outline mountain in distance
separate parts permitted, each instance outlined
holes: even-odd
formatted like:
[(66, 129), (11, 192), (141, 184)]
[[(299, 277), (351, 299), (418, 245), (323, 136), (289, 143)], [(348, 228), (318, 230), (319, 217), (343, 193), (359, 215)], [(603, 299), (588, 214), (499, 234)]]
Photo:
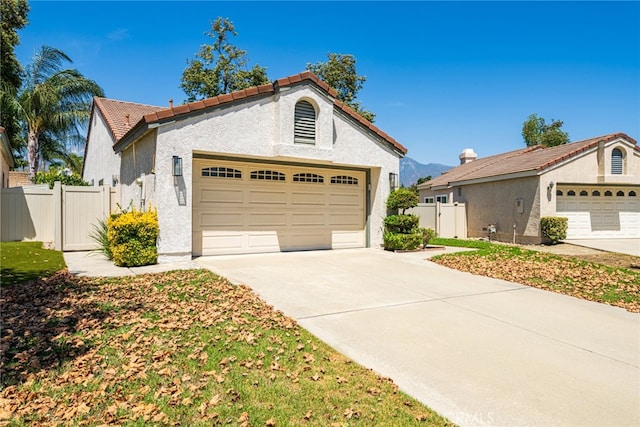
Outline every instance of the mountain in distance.
[(434, 178), (441, 175), (445, 171), (450, 169), (453, 167), (445, 165), (433, 163), (425, 164), (420, 163), (409, 157), (400, 158), (400, 182), (402, 186), (407, 187), (417, 182), (418, 179), (422, 177), (430, 176)]

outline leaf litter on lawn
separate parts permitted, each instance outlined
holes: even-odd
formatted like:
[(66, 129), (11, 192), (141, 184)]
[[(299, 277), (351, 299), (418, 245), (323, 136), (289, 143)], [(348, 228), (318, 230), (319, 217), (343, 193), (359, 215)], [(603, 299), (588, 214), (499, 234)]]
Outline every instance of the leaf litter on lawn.
[(246, 286), (236, 286), (208, 271), (188, 270), (113, 279), (75, 277), (64, 271), (51, 277), (3, 289), (1, 300), (2, 305), (0, 425), (66, 425), (140, 424), (161, 425), (372, 425), (450, 425), (448, 421), (399, 391), (393, 381), (357, 365), (316, 339), (290, 319), (269, 306)]
[(458, 270), (519, 283), (584, 299), (620, 307), (632, 312), (640, 312), (640, 272), (626, 268), (612, 267), (603, 264), (581, 260), (575, 257), (550, 254), (531, 250), (523, 250), (516, 246), (496, 245), (490, 248), (472, 252), (446, 254), (430, 259), (439, 264)]

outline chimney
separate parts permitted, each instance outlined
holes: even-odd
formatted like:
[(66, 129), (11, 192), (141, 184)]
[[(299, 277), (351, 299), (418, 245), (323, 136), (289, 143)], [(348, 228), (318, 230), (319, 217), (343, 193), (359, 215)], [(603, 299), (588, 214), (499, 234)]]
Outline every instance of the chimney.
[(474, 152), (472, 148), (465, 148), (459, 156), (460, 162), (461, 165), (472, 162), (473, 161), (477, 158), (477, 154)]
[(169, 99), (169, 108), (171, 108), (172, 110), (173, 106), (173, 99)]
[(131, 126), (130, 125), (130, 116), (129, 114), (125, 114), (125, 122), (127, 127)]

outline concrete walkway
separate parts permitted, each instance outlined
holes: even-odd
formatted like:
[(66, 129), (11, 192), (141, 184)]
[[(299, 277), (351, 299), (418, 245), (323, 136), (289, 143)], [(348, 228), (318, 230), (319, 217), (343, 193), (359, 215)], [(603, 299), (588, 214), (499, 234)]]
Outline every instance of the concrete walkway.
[(191, 262), (164, 264), (160, 264), (137, 267), (118, 267), (99, 252), (82, 251), (80, 252), (64, 252), (63, 255), (68, 269), (72, 274), (80, 276), (91, 276), (114, 277), (126, 276), (149, 273), (156, 273), (180, 269), (186, 269), (201, 268), (198, 264)]
[(540, 426), (640, 426), (640, 316), (620, 309), (511, 283), (447, 269), (425, 260), (427, 252), (397, 254), (371, 249), (211, 257), (200, 257), (194, 262), (236, 282), (249, 285), (266, 301), (295, 319), (310, 332), (357, 362), (393, 379), (404, 390), (459, 425)]

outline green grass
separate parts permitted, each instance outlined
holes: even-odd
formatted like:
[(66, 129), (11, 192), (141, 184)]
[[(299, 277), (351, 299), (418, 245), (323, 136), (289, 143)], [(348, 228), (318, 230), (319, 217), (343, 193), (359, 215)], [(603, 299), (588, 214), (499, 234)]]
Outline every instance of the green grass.
[(609, 266), (599, 263), (582, 260), (569, 256), (558, 255), (527, 249), (512, 245), (471, 240), (449, 239), (435, 239), (431, 244), (449, 246), (475, 248), (478, 250), (439, 255), (432, 258), (434, 262), (459, 270), (527, 285), (589, 300), (621, 307), (633, 312), (640, 312), (640, 273), (631, 269)]
[[(0, 419), (16, 425), (61, 423), (67, 425), (96, 425), (105, 424), (140, 425), (325, 426), (407, 426), (420, 425), (435, 426), (452, 425), (447, 420), (399, 390), (393, 381), (355, 363), (322, 342), (281, 313), (269, 306), (246, 286), (235, 286), (205, 269), (112, 279), (84, 278), (57, 274), (50, 283), (29, 284), (30, 298), (49, 302), (47, 308), (34, 314), (29, 325), (16, 325), (7, 341), (11, 363), (4, 365), (6, 374), (0, 383), (0, 398), (10, 410), (10, 419)], [(27, 286), (17, 284), (4, 291), (8, 300), (19, 301)], [(23, 312), (19, 303), (12, 303), (8, 317)], [(40, 350), (50, 358), (33, 363)], [(29, 357), (12, 357), (26, 353)]]
[(66, 264), (64, 260), (62, 252), (53, 250), (44, 249), (41, 242), (0, 242), (0, 255), (1, 285), (5, 286), (23, 283), (34, 279), (47, 277), (52, 275), (57, 272), (66, 268)]

